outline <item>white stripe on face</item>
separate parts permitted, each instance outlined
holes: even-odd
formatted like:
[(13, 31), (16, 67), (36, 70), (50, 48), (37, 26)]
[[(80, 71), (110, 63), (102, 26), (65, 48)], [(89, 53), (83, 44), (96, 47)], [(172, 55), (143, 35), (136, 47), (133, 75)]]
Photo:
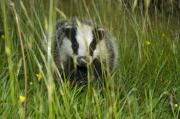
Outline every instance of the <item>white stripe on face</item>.
[(92, 27), (89, 26), (84, 24), (79, 24), (77, 28), (77, 32), (76, 39), (79, 45), (78, 52), (78, 54), (76, 55), (81, 56), (85, 56), (89, 55), (88, 53), (89, 49), (88, 49), (90, 45), (90, 43), (91, 43), (93, 39), (93, 36), (92, 29), (93, 31)]
[(60, 49), (60, 54), (61, 52), (60, 57), (62, 61), (66, 61), (68, 56), (73, 56), (72, 44), (70, 40), (66, 38), (64, 38), (62, 43), (62, 47)]

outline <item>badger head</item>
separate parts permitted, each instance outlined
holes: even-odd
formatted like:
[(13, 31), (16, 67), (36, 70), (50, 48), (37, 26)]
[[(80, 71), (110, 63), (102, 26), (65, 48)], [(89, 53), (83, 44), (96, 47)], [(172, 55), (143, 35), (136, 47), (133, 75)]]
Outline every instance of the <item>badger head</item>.
[(77, 22), (75, 24), (65, 25), (62, 27), (63, 37), (60, 49), (60, 57), (61, 61), (66, 61), (69, 57), (73, 59), (74, 63), (78, 66), (83, 67), (88, 65), (86, 64), (91, 64), (94, 60), (98, 58), (100, 54), (105, 55), (102, 53), (107, 52), (102, 50), (107, 50), (104, 38), (105, 36), (105, 32), (103, 28), (99, 27), (94, 27), (94, 25), (90, 25), (85, 23)]

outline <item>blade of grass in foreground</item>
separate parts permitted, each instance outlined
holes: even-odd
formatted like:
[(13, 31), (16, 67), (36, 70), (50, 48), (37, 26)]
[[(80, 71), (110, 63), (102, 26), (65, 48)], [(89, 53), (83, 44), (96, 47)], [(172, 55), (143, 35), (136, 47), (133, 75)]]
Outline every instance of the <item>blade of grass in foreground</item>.
[(47, 49), (47, 81), (48, 85), (47, 83), (48, 94), (48, 98), (49, 114), (49, 118), (51, 118), (49, 119), (54, 118), (53, 110), (54, 90), (55, 92), (54, 88), (54, 84), (53, 80), (52, 71), (53, 61), (51, 53), (52, 51), (52, 38), (55, 26), (56, 14), (56, 0), (52, 0), (50, 1), (49, 16), (48, 30), (48, 34)]
[(24, 117), (23, 115), (24, 119), (26, 117), (27, 103), (28, 96), (27, 92), (28, 88), (28, 84), (26, 83), (28, 83), (27, 74), (27, 69), (26, 62), (25, 53), (24, 49), (25, 49), (23, 44), (24, 44), (21, 32), (19, 21), (19, 16), (18, 16), (15, 8), (14, 3), (11, 3), (11, 7), (12, 6), (16, 21), (18, 35), (20, 42), (22, 57), (23, 63), (24, 77), (24, 81), (25, 79), (24, 84), (24, 95), (26, 99), (24, 102), (24, 113), (23, 111)]
[(14, 45), (10, 42), (12, 42), (12, 39), (10, 33), (10, 28), (9, 24), (10, 25), (8, 17), (9, 11), (7, 8), (7, 2), (6, 0), (2, 0), (1, 2), (0, 0), (2, 13), (3, 19), (4, 32), (5, 46), (5, 52), (7, 56), (8, 66), (9, 71), (10, 87), (10, 92), (12, 103), (13, 105), (16, 104), (15, 88), (16, 87), (15, 84), (14, 66), (13, 59), (13, 54), (12, 50), (13, 52), (12, 45)]

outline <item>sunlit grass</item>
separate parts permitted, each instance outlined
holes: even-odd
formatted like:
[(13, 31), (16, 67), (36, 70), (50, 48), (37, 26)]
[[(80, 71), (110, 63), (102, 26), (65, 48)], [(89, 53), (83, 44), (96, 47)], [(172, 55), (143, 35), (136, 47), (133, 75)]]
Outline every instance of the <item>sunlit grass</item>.
[[(0, 38), (0, 118), (56, 118), (58, 117), (70, 119), (90, 118), (107, 119), (113, 118), (120, 119), (141, 119), (139, 118), (176, 119), (179, 117), (180, 109), (180, 55), (180, 23), (177, 17), (161, 15), (157, 16), (150, 16), (147, 14), (141, 14), (134, 10), (127, 9), (125, 5), (119, 2), (112, 2), (104, 0), (90, 1), (83, 0), (67, 1), (54, 1), (48, 2), (43, 0), (21, 1), (23, 0), (15, 1), (0, 0), (1, 7), (0, 12), (0, 16), (4, 33)], [(115, 72), (111, 75), (105, 76), (105, 83), (98, 81), (92, 83), (85, 87), (76, 86), (67, 81), (62, 81), (53, 61), (53, 45), (56, 20), (75, 17), (91, 19), (107, 28), (114, 36), (118, 45), (119, 59)]]

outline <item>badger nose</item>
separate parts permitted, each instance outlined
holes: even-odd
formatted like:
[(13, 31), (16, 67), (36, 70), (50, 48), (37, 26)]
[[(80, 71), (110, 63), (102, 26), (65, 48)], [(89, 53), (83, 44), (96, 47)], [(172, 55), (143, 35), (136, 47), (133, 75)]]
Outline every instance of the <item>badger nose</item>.
[(79, 66), (86, 66), (88, 62), (87, 60), (88, 60), (86, 56), (80, 56), (77, 58), (77, 62)]

